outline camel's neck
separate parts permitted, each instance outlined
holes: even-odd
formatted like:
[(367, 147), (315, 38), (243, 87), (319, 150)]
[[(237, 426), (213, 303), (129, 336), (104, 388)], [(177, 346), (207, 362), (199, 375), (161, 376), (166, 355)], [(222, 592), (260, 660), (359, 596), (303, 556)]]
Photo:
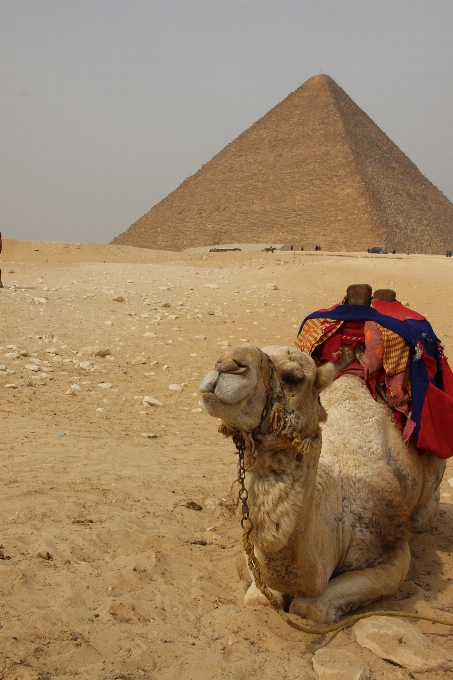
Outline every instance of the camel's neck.
[(270, 446), (263, 447), (257, 446), (253, 464), (246, 476), (246, 485), (249, 492), (249, 506), (251, 518), (254, 524), (253, 539), (258, 548), (268, 553), (282, 549), (287, 544), (299, 517), (304, 516), (304, 524), (308, 526), (313, 507), (318, 463), (321, 450), (321, 435), (314, 439), (312, 446), (305, 456), (292, 447), (274, 449)]

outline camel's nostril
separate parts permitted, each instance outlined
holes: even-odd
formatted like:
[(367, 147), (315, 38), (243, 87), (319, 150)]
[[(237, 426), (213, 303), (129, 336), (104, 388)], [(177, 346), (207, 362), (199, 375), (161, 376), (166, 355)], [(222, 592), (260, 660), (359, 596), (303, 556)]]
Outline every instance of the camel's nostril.
[(203, 380), (199, 387), (200, 394), (207, 393), (213, 393), (215, 390), (219, 376), (219, 373), (215, 370), (209, 372)]

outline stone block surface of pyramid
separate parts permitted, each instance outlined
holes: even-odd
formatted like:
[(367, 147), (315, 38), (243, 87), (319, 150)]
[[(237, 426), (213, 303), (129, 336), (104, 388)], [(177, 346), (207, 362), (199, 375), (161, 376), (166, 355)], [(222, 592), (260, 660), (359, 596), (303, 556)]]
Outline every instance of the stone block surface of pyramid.
[(364, 251), (376, 245), (399, 252), (442, 253), (453, 245), (453, 205), (329, 76), (319, 75), (311, 78), (228, 145), (141, 218), (115, 239), (111, 243), (158, 249), (174, 250), (227, 243), (286, 243), (310, 249), (319, 244), (325, 251)]

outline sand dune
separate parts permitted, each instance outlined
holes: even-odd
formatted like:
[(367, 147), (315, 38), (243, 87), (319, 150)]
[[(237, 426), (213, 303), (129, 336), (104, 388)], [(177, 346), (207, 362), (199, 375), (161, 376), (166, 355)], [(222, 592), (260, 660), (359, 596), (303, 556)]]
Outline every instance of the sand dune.
[[(2, 328), (0, 341), (3, 487), (1, 504), (0, 617), (0, 679), (75, 678), (90, 680), (137, 679), (169, 680), (315, 678), (311, 660), (319, 643), (290, 629), (269, 609), (245, 609), (242, 598), (248, 584), (240, 580), (236, 567), (241, 535), (238, 521), (230, 519), (224, 505), (235, 476), (234, 446), (216, 432), (216, 423), (200, 410), (197, 388), (202, 376), (211, 368), (222, 346), (247, 340), (258, 345), (292, 343), (302, 318), (310, 311), (339, 301), (349, 283), (368, 282), (374, 287), (395, 287), (399, 298), (427, 316), (450, 353), (453, 349), (453, 260), (439, 257), (339, 257), (329, 254), (251, 253), (217, 254), (156, 252), (122, 246), (5, 241), (0, 263), (5, 287), (0, 293)], [(431, 533), (414, 538), (411, 571), (397, 595), (375, 606), (424, 613), (453, 612), (453, 488), (447, 484), (453, 470), (450, 462), (442, 487), (442, 507)], [(358, 646), (351, 631), (343, 631), (328, 644), (332, 647), (350, 650), (367, 662), (376, 678), (408, 678), (408, 674)], [(445, 628), (421, 622), (416, 626), (452, 654), (452, 638), (438, 636)], [(110, 349), (111, 355), (94, 357), (87, 347)], [(162, 407), (145, 405), (144, 396), (160, 399)], [(440, 670), (423, 677), (446, 677)], [(276, 282), (278, 290), (270, 290), (265, 284)], [(192, 500), (201, 510), (185, 507)], [(176, 383), (182, 390), (168, 389)]]

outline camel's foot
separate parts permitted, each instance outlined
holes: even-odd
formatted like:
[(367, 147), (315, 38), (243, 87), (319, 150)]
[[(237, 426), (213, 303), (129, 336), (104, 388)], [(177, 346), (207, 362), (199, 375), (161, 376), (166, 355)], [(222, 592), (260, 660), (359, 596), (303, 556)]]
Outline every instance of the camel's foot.
[(360, 607), (364, 607), (375, 601), (394, 594), (398, 589), (406, 576), (410, 565), (410, 553), (408, 543), (403, 541), (385, 561), (373, 567), (344, 573), (331, 579), (321, 595), (313, 597), (298, 596), (294, 598), (289, 609), (289, 612), (317, 622), (334, 623), (343, 615)]
[(329, 607), (329, 603), (322, 600), (322, 596), (312, 597), (304, 597), (300, 596), (294, 598), (290, 606), (289, 613), (297, 615), (314, 622), (329, 623), (336, 622), (340, 616), (334, 607)]
[[(255, 607), (259, 605), (264, 605), (269, 606), (270, 604), (267, 598), (261, 592), (257, 587), (253, 581), (244, 597), (244, 604), (247, 606)], [(284, 593), (272, 590), (272, 592), (277, 600), (281, 608), (287, 610), (288, 603)]]

